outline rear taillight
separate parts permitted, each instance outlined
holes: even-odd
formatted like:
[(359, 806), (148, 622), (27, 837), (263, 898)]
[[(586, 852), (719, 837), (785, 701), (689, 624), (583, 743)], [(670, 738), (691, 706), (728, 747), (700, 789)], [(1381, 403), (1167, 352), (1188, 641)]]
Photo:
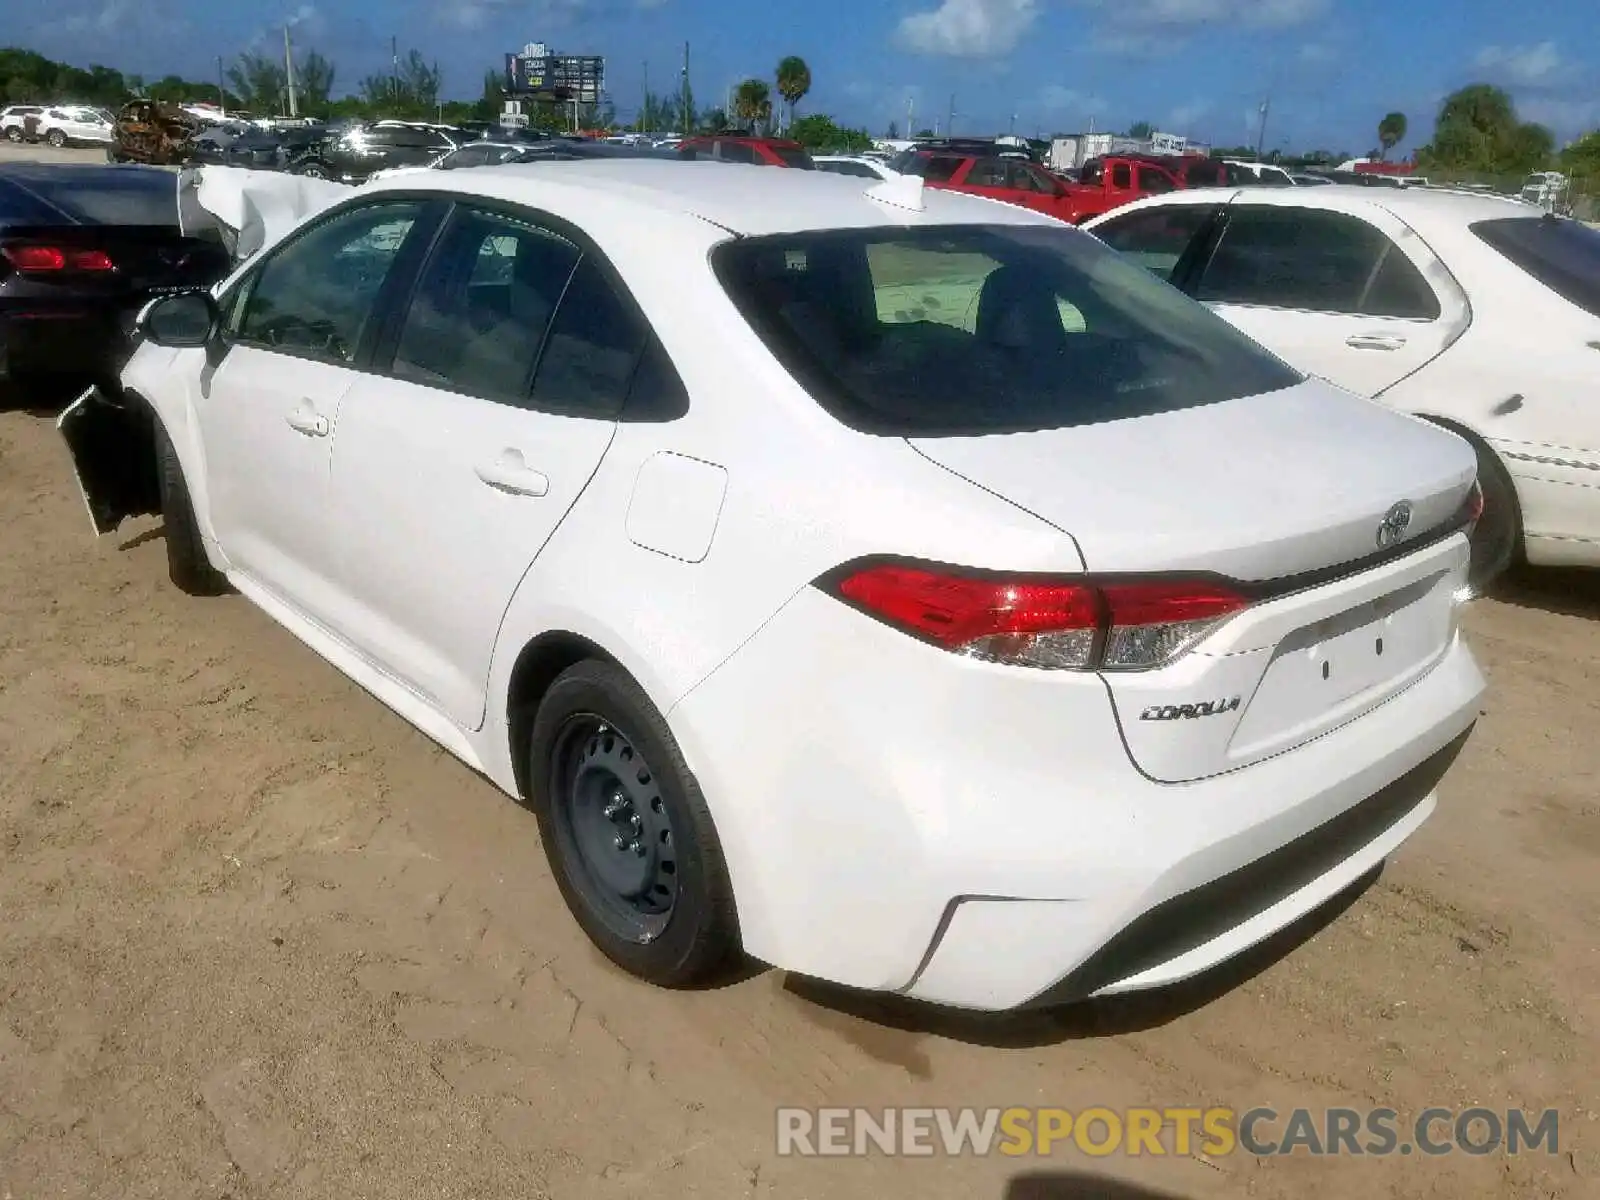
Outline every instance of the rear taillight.
[(72, 271), (83, 272), (108, 272), (115, 269), (114, 263), (104, 251), (95, 249), (77, 249), (41, 244), (11, 244), (0, 247), (0, 253), (18, 272), (26, 274), (48, 274)]
[(821, 579), (818, 585), (864, 613), (920, 639), (950, 651), (986, 661), (1051, 670), (1145, 670), (1173, 661), (1250, 601), (1220, 583), (1179, 578), (1142, 580), (1014, 578), (921, 564), (879, 562), (844, 568)]

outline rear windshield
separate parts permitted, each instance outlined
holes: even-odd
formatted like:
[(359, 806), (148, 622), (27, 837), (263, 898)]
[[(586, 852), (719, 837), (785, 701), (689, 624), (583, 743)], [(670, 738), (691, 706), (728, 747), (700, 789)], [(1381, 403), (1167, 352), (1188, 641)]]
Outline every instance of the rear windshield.
[(718, 247), (712, 263), (730, 297), (779, 360), (837, 418), (859, 431), (898, 436), (966, 436), (1067, 427), (1172, 411), (1281, 389), (1302, 381), (1299, 374), (1204, 308), (1088, 235), (1065, 227), (1005, 225), (860, 229), (740, 239)]
[(804, 169), (815, 169), (815, 165), (807, 151), (799, 147), (772, 146), (771, 149), (788, 167)]
[(16, 168), (0, 176), (0, 218), (23, 222), (6, 216), (4, 209), (23, 203), (15, 198), (24, 194), (34, 212), (50, 214), (37, 220), (40, 224), (69, 223), (175, 227), (179, 225), (176, 174), (155, 168), (125, 167), (58, 166), (51, 168)]
[(1573, 220), (1547, 216), (1538, 218), (1516, 217), (1481, 221), (1469, 226), (1474, 234), (1518, 267), (1564, 298), (1593, 315), (1600, 316), (1600, 231)]

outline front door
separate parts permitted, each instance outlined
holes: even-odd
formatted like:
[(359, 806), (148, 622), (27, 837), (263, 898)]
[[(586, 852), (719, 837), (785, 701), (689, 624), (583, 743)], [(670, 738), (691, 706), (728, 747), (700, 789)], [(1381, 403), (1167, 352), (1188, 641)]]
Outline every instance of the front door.
[(596, 259), (555, 228), (532, 217), (458, 206), (425, 267), (390, 347), (379, 353), (385, 372), (361, 377), (343, 401), (333, 462), (332, 512), (337, 522), (340, 610), (334, 630), (373, 663), (466, 730), (481, 725), (490, 661), (503, 614), (531, 565), (592, 478), (611, 441), (646, 330), (609, 284)]
[(1464, 332), (1471, 318), (1463, 295), (1442, 268), (1433, 271), (1433, 256), (1408, 227), (1371, 209), (1364, 215), (1285, 204), (1229, 204), (1221, 236), (1193, 286), (1195, 295), (1243, 331), (1300, 370), (1371, 398), (1428, 363)]
[(198, 370), (191, 400), (198, 421), (205, 476), (205, 500), (215, 536), (230, 568), (317, 621), (329, 613), (332, 546), (329, 488), (331, 452), (345, 399), (375, 336), (381, 294), (424, 210), (419, 201), (368, 204), (342, 212), (272, 250), (229, 300), (220, 358)]

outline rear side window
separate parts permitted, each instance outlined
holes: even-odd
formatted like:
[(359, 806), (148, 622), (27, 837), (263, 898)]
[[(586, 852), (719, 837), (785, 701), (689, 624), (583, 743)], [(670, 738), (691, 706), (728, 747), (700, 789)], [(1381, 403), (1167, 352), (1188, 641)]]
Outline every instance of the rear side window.
[(1163, 280), (1171, 281), (1175, 269), (1197, 235), (1218, 210), (1215, 204), (1175, 204), (1127, 213), (1096, 227), (1092, 232), (1104, 242)]
[(641, 321), (621, 299), (592, 255), (584, 257), (579, 263), (566, 290), (538, 366), (532, 394), (532, 406), (543, 412), (582, 417), (614, 418), (622, 408), (648, 332)]
[(1351, 215), (1289, 206), (1239, 206), (1231, 209), (1223, 236), (1204, 271), (1196, 294), (1205, 301), (1330, 313), (1432, 319), (1441, 313), (1436, 296), (1401, 250), (1380, 229)]
[(1003, 159), (979, 159), (973, 163), (965, 178), (964, 183), (969, 186), (1004, 188), (1011, 186), (1008, 181), (1008, 165)]
[(929, 182), (949, 182), (965, 160), (959, 157), (946, 155), (926, 155), (913, 153), (901, 165), (899, 169), (906, 174), (920, 176)]
[(1515, 217), (1481, 221), (1469, 226), (1477, 237), (1516, 266), (1571, 303), (1593, 315), (1600, 316), (1600, 232), (1576, 221), (1547, 216), (1537, 218)]
[(397, 378), (510, 404), (525, 404), (540, 346), (581, 254), (575, 245), (540, 227), (504, 216), (459, 209), (423, 270), (405, 318), (391, 370)]
[(717, 143), (716, 157), (723, 161), (747, 164), (752, 164), (756, 162), (756, 156), (751, 147), (745, 144), (734, 142), (725, 141)]
[(781, 363), (840, 421), (862, 431), (893, 436), (966, 436), (1067, 427), (1166, 412), (1289, 387), (1302, 377), (1216, 316), (1079, 230), (1043, 225), (860, 229), (740, 239), (717, 248), (712, 264), (729, 295)]
[(1140, 167), (1138, 171), (1138, 187), (1141, 192), (1152, 194), (1162, 194), (1175, 190), (1175, 186), (1169, 177), (1159, 170), (1147, 167)]
[(1132, 172), (1130, 166), (1124, 163), (1114, 164), (1112, 171), (1112, 187), (1119, 189), (1126, 189), (1132, 187)]

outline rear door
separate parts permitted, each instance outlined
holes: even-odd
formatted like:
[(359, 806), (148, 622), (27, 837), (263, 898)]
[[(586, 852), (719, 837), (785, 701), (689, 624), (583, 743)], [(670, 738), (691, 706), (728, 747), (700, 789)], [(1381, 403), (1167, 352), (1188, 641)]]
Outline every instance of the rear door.
[(545, 544), (588, 485), (606, 450), (648, 331), (598, 254), (568, 227), (526, 212), (458, 205), (378, 354), (382, 373), (361, 377), (343, 400), (330, 501), (339, 561), (340, 609), (335, 628), (353, 647), (464, 729), (480, 725), (491, 653), (506, 605)]
[(1325, 208), (1236, 202), (1229, 205), (1221, 230), (1192, 292), (1230, 322), (1298, 368), (1364, 396), (1373, 397), (1430, 362), (1464, 332), (1471, 316), (1460, 286), (1414, 232), (1383, 209), (1363, 207), (1362, 215)]

